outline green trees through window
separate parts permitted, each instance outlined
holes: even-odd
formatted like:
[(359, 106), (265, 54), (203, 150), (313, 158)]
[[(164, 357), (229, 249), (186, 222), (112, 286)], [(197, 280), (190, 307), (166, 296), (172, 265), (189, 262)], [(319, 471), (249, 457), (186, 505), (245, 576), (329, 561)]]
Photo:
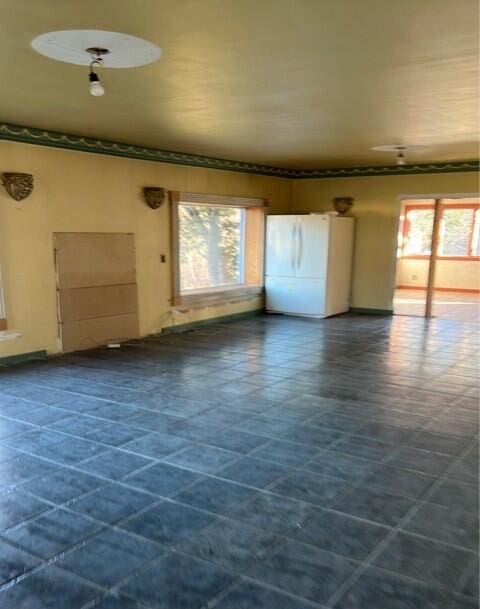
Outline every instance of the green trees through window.
[(406, 219), (409, 225), (407, 240), (404, 249), (404, 255), (430, 255), (432, 234), (434, 215), (434, 210), (430, 208), (425, 209), (418, 209), (408, 210), (406, 214)]
[(470, 251), (471, 231), (474, 218), (474, 209), (455, 209), (451, 208), (443, 210), (440, 237), (440, 242), (439, 255), (444, 256), (470, 256)]
[(243, 283), (244, 233), (244, 220), (245, 212), (244, 208), (186, 204), (180, 203), (178, 207), (179, 241), (180, 291), (192, 290), (234, 285)]
[[(449, 204), (440, 206), (440, 221), (438, 255), (445, 258), (465, 258), (478, 257), (480, 252), (480, 211), (477, 204), (459, 205)], [(405, 210), (405, 221), (403, 239), (403, 248), (402, 255), (409, 257), (422, 257), (431, 255), (431, 245), (434, 217), (434, 205), (416, 206), (407, 206)]]

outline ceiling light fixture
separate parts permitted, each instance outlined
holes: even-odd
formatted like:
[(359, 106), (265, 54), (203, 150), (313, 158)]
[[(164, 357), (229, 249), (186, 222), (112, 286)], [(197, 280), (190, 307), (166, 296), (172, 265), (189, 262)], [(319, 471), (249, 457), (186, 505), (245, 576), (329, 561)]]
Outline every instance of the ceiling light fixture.
[(92, 60), (89, 66), (90, 70), (89, 75), (90, 90), (90, 94), (96, 97), (105, 95), (105, 90), (95, 70), (95, 66), (103, 66), (103, 60), (102, 56), (110, 52), (108, 49), (97, 47), (91, 47), (85, 50), (91, 55)]
[(406, 147), (402, 146), (398, 146), (397, 149), (396, 162), (398, 166), (402, 166), (406, 164), (405, 153), (405, 151)]
[(370, 149), (380, 152), (392, 152), (396, 154), (396, 162), (397, 166), (402, 166), (406, 165), (406, 157), (405, 155), (406, 151), (413, 151), (420, 152), (425, 150), (427, 146), (417, 145), (413, 145), (409, 146), (398, 144), (392, 145), (385, 145), (377, 146)]
[(31, 45), (35, 51), (50, 58), (60, 61), (89, 67), (90, 94), (96, 97), (105, 95), (105, 90), (96, 71), (97, 67), (108, 68), (130, 68), (143, 66), (153, 62), (161, 57), (162, 51), (157, 45), (142, 39), (126, 34), (115, 32), (96, 30), (64, 30), (45, 33), (32, 40)]

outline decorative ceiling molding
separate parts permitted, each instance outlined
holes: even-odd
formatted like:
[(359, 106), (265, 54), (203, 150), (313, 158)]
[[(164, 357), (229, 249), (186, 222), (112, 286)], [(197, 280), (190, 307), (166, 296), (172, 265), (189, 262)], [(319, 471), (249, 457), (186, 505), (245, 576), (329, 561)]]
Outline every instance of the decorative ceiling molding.
[(295, 179), (309, 179), (313, 178), (320, 179), (324, 178), (357, 177), (388, 176), (418, 174), (447, 173), (479, 171), (480, 167), (480, 162), (476, 160), (469, 161), (441, 162), (433, 163), (398, 165), (360, 167), (322, 169), (314, 170), (295, 170)]
[(479, 160), (452, 162), (445, 162), (405, 165), (320, 169), (308, 169), (304, 170), (281, 168), (258, 164), (163, 150), (98, 139), (4, 123), (0, 123), (0, 140), (8, 140), (18, 142), (85, 152), (143, 160), (230, 171), (292, 179), (318, 179), (348, 177), (363, 177), (477, 171), (480, 169)]
[(170, 151), (103, 140), (15, 125), (0, 122), (0, 139), (78, 151), (152, 161), (224, 170), (289, 178), (295, 178), (295, 172), (291, 170), (243, 162)]

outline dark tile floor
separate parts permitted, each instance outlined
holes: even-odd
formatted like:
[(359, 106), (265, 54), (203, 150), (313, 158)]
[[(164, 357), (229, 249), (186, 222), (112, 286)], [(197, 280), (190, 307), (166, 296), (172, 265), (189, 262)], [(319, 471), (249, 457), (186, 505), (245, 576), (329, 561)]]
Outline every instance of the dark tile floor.
[(191, 332), (135, 342), (118, 350), (101, 349), (4, 369), (0, 374), (0, 607), (7, 609), (254, 609), (470, 609), (478, 606), (478, 404), (476, 328), (471, 323), (399, 317), (345, 316), (323, 321), (262, 315)]

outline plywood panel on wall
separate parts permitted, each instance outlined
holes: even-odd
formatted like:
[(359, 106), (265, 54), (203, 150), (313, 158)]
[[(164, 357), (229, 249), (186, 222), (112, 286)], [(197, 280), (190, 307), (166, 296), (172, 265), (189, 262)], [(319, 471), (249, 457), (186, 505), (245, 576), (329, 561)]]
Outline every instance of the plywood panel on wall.
[(119, 342), (138, 336), (138, 307), (135, 262), (134, 234), (118, 233), (56, 233), (55, 238), (57, 269), (58, 310), (63, 352), (85, 349), (112, 342)]
[(130, 284), (128, 285), (113, 285), (66, 289), (61, 291), (62, 317), (63, 322), (75, 321), (100, 317), (104, 317), (128, 313), (138, 313), (137, 296), (137, 288), (136, 284)]
[(135, 259), (134, 238), (133, 234), (125, 233), (56, 233), (55, 238), (57, 261), (58, 284), (61, 289), (87, 287), (107, 285), (132, 284), (136, 283), (135, 274)]
[(138, 336), (138, 319), (137, 314), (127, 314), (125, 315), (119, 315), (67, 322), (62, 325), (62, 337), (63, 351), (67, 352), (86, 349), (105, 344), (121, 342)]

